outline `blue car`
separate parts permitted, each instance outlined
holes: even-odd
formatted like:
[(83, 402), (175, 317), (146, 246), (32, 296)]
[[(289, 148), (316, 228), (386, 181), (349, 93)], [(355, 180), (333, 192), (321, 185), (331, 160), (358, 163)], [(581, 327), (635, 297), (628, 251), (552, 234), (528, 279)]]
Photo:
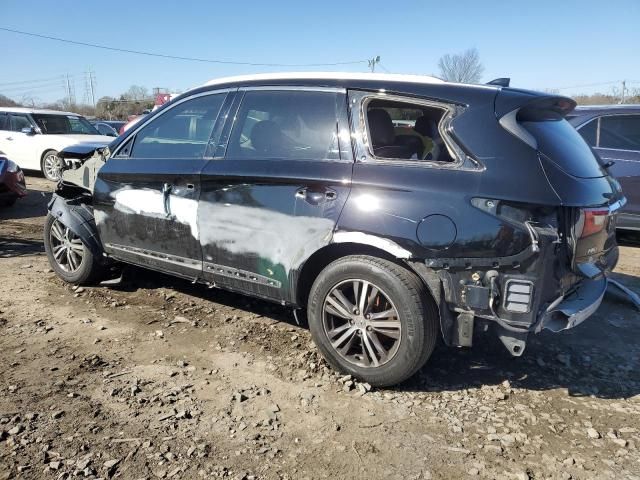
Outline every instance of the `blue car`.
[(620, 183), (627, 201), (618, 218), (617, 229), (640, 231), (640, 105), (606, 105), (577, 107), (567, 119), (600, 157), (605, 165), (609, 164), (608, 170)]

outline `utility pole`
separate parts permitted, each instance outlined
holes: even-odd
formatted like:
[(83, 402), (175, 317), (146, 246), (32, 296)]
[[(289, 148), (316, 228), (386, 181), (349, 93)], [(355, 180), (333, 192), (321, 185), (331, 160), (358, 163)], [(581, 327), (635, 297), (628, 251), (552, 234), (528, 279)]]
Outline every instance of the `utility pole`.
[(89, 73), (89, 82), (91, 98), (92, 104), (95, 109), (96, 103), (95, 104), (95, 99), (94, 80), (95, 82), (94, 76), (94, 72), (90, 70)]
[(380, 63), (380, 56), (376, 56), (371, 59), (368, 60), (368, 65), (371, 70), (372, 73), (376, 72), (375, 71), (375, 65), (379, 63)]
[(626, 81), (624, 80), (622, 80), (622, 87), (621, 100), (621, 104), (623, 104), (625, 103), (625, 99)]
[(71, 90), (69, 76), (67, 73), (66, 78), (66, 86), (67, 92), (68, 104), (71, 105)]

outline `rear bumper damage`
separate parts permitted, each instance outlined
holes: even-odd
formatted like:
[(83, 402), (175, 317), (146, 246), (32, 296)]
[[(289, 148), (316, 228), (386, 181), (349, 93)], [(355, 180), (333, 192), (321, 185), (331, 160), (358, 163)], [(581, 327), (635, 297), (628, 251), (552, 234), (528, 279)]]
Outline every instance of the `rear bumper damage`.
[(604, 275), (599, 278), (594, 280), (586, 279), (581, 282), (569, 293), (560, 297), (554, 301), (540, 317), (535, 332), (538, 333), (543, 329), (547, 329), (554, 332), (558, 332), (572, 328), (578, 325), (592, 315), (597, 310), (601, 303), (607, 288), (607, 279)]

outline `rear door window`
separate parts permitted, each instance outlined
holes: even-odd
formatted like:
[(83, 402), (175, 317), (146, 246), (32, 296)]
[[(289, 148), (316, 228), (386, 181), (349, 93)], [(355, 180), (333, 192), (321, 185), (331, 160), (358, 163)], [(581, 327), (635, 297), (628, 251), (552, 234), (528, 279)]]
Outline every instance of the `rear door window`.
[(600, 120), (600, 138), (599, 147), (603, 148), (640, 151), (640, 115), (614, 115), (610, 116), (603, 116)]
[(226, 158), (315, 160), (340, 158), (338, 135), (338, 94), (334, 92), (312, 91), (272, 91), (256, 90), (246, 92), (232, 130), (226, 155)]
[[(227, 93), (218, 93), (198, 97), (182, 102), (154, 119), (137, 133), (129, 157), (134, 158), (161, 158), (194, 159), (203, 158), (219, 112)], [(123, 153), (121, 148), (119, 154)]]
[(536, 138), (538, 145), (538, 150), (567, 173), (575, 177), (588, 178), (601, 177), (605, 174), (591, 149), (580, 134), (564, 119), (557, 120), (523, 121), (522, 125)]

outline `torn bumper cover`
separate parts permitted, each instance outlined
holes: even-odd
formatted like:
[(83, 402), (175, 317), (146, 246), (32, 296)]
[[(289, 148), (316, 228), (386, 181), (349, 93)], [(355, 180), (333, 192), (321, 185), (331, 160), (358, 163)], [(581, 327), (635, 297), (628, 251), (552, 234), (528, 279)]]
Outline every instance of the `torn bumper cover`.
[(602, 274), (598, 279), (586, 279), (582, 281), (569, 293), (555, 300), (546, 310), (543, 314), (535, 330), (536, 334), (543, 329), (546, 329), (557, 332), (575, 327), (592, 315), (597, 310), (601, 303), (607, 288), (607, 278)]

